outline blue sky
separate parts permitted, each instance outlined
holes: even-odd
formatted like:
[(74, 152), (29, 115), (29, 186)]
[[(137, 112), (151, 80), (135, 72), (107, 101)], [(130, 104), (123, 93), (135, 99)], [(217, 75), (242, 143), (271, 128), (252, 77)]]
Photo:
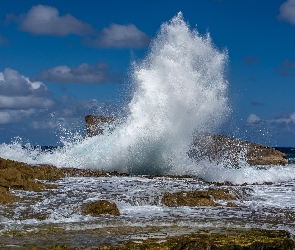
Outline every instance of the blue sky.
[(275, 146), (295, 146), (295, 104), (294, 100), (295, 86), (295, 0), (275, 0), (269, 1), (237, 0), (161, 0), (121, 1), (117, 0), (101, 1), (84, 0), (84, 1), (29, 0), (23, 1), (5, 0), (1, 2), (0, 19), (0, 143), (9, 143), (13, 137), (19, 136), (26, 142), (43, 145), (53, 145), (57, 143), (60, 135), (65, 135), (70, 130), (79, 130), (84, 133), (84, 116), (88, 114), (107, 115), (118, 112), (129, 97), (129, 77), (132, 60), (139, 60), (145, 56), (151, 39), (155, 36), (161, 24), (168, 21), (180, 11), (192, 29), (196, 27), (201, 34), (210, 33), (214, 44), (221, 50), (227, 47), (229, 58), (226, 78), (229, 82), (229, 95), (232, 108), (232, 114), (228, 122), (219, 132), (243, 139)]

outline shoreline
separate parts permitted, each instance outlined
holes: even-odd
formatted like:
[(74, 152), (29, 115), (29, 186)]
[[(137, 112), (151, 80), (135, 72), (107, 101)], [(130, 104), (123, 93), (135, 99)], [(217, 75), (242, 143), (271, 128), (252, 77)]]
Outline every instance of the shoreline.
[[(100, 228), (69, 229), (61, 228), (58, 224), (42, 225), (28, 231), (24, 229), (6, 231), (0, 234), (0, 249), (53, 249), (57, 250), (84, 249), (168, 249), (197, 249), (201, 250), (216, 249), (230, 250), (235, 249), (272, 249), (293, 250), (295, 242), (289, 232), (281, 230), (267, 230), (259, 228), (235, 227), (230, 226), (226, 227), (218, 226), (212, 227), (191, 225), (168, 225), (164, 226), (156, 225), (152, 221), (144, 226), (131, 226), (120, 221), (111, 226), (105, 225)], [(24, 204), (32, 204), (42, 197), (45, 190), (57, 189), (56, 181), (66, 178), (77, 177), (90, 178), (123, 177), (135, 177), (125, 173), (111, 172), (107, 173), (95, 170), (70, 168), (59, 168), (47, 165), (33, 166), (23, 163), (0, 158), (0, 191), (12, 198), (2, 205), (13, 208), (15, 202), (22, 201), (22, 197), (13, 196), (13, 190), (20, 190), (32, 192), (33, 199), (23, 201)], [(229, 183), (222, 183), (208, 182), (201, 179), (197, 181), (206, 183), (207, 191), (201, 191), (197, 188), (191, 192), (174, 192), (163, 197), (162, 206), (172, 207), (191, 206), (199, 206), (211, 209), (217, 206), (235, 207), (235, 198), (229, 188), (242, 187), (247, 188), (247, 184), (237, 185)], [(144, 179), (169, 179), (174, 180), (194, 177), (186, 175), (152, 175), (150, 176), (135, 176)], [(47, 218), (42, 214), (27, 215), (33, 220), (43, 220)], [(112, 221), (113, 215), (105, 214), (97, 221)], [(89, 226), (100, 226), (95, 222), (90, 222)], [(215, 200), (223, 200), (223, 205), (216, 203)], [(3, 197), (0, 192), (0, 204)], [(272, 185), (272, 183), (265, 183), (264, 185)], [(220, 219), (221, 224), (223, 219)]]

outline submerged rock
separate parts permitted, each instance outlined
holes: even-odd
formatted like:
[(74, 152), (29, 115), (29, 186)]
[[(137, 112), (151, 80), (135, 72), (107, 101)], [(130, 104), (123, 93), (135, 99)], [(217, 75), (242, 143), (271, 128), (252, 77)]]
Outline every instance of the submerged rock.
[(190, 157), (199, 160), (206, 159), (220, 163), (221, 163), (225, 166), (234, 167), (238, 167), (241, 163), (245, 162), (252, 166), (257, 165), (284, 165), (288, 163), (288, 161), (286, 158), (286, 154), (279, 151), (271, 147), (240, 140), (231, 138), (227, 136), (221, 135), (200, 134), (194, 138), (193, 145), (188, 153)]
[(229, 201), (236, 200), (236, 198), (226, 189), (210, 189), (206, 191), (198, 191), (200, 190), (195, 191), (185, 192), (167, 193), (163, 195), (162, 202), (163, 204), (170, 207), (189, 206), (215, 206), (220, 205), (215, 201), (218, 200), (222, 200)]
[(104, 200), (99, 200), (94, 202), (86, 204), (83, 207), (83, 214), (88, 214), (92, 216), (99, 216), (104, 214), (108, 214), (118, 216), (120, 215), (120, 213), (115, 203), (112, 203), (108, 201)]

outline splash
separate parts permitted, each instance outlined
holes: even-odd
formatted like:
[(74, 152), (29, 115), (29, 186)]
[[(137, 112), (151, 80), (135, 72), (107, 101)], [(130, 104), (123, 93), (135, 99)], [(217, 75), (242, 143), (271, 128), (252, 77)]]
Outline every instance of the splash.
[(133, 97), (128, 105), (128, 115), (122, 123), (109, 133), (91, 138), (67, 148), (62, 152), (56, 152), (56, 157), (50, 157), (55, 165), (65, 167), (96, 168), (95, 169), (125, 171), (136, 174), (159, 173), (165, 173), (178, 170), (190, 164), (190, 160), (186, 154), (192, 141), (192, 135), (197, 131), (213, 132), (223, 121), (229, 111), (227, 96), (227, 90), (228, 84), (224, 77), (224, 71), (227, 60), (227, 51), (219, 51), (213, 46), (209, 33), (202, 37), (195, 29), (191, 30), (180, 13), (170, 21), (162, 25), (158, 34), (152, 42), (148, 54), (144, 60), (138, 63), (134, 63), (133, 68), (132, 80), (134, 87)]
[(227, 93), (228, 83), (224, 77), (224, 72), (228, 56), (226, 50), (220, 51), (214, 47), (209, 34), (201, 36), (196, 29), (191, 30), (188, 24), (184, 20), (181, 12), (170, 21), (162, 25), (156, 37), (152, 42), (146, 58), (140, 62), (133, 64), (132, 82), (134, 86), (133, 97), (128, 105), (128, 114), (124, 121), (109, 133), (91, 138), (75, 144), (68, 145), (52, 154), (41, 154), (38, 159), (39, 163), (50, 163), (60, 167), (94, 168), (108, 171), (112, 170), (123, 171), (137, 174), (181, 172), (192, 163), (187, 155), (192, 139), (192, 135), (197, 131), (214, 132), (223, 121), (229, 112)]

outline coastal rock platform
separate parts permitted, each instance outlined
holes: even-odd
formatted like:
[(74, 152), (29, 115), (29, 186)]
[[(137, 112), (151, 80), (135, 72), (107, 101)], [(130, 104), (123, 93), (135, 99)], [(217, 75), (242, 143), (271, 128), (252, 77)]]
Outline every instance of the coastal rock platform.
[[(117, 228), (112, 227), (101, 229), (67, 231), (59, 230), (44, 230), (37, 233), (28, 233), (23, 235), (19, 234), (14, 236), (14, 245), (15, 249), (31, 250), (37, 250), (41, 249), (48, 250), (98, 250), (102, 249), (109, 250), (196, 250), (294, 250), (295, 243), (288, 232), (281, 230), (242, 229), (228, 228), (223, 228), (193, 229), (185, 227), (174, 228), (170, 227), (131, 227), (126, 226)], [(4, 241), (0, 243), (10, 243), (12, 238), (0, 236)], [(6, 250), (14, 249), (10, 246), (0, 248)], [(120, 240), (115, 239), (120, 235)]]
[[(224, 249), (258, 250), (271, 249), (293, 250), (295, 243), (288, 231), (274, 230), (268, 230), (235, 226), (205, 226), (215, 212), (222, 213), (226, 217), (228, 212), (235, 214), (249, 209), (245, 202), (249, 202), (253, 189), (253, 185), (236, 185), (207, 183), (203, 180), (186, 176), (142, 176), (134, 177), (115, 172), (105, 173), (98, 171), (82, 169), (59, 169), (53, 166), (31, 166), (24, 163), (8, 160), (0, 159), (0, 200), (1, 216), (9, 221), (10, 219), (30, 223), (20, 227), (16, 221), (16, 229), (6, 231), (1, 228), (0, 243), (1, 249), (99, 249), (201, 249)], [(182, 217), (172, 216), (168, 221), (174, 220), (172, 224), (157, 225), (157, 217), (150, 220), (148, 215), (142, 214), (136, 219), (137, 215), (127, 212), (130, 206), (138, 207), (139, 201), (144, 203), (148, 201), (149, 207), (170, 214), (186, 211), (188, 217), (184, 222)], [(71, 208), (76, 215), (72, 218), (81, 217), (85, 218), (78, 222), (64, 222), (63, 227), (58, 223), (49, 223), (56, 210), (62, 207), (68, 196), (72, 196), (72, 201), (66, 207)], [(267, 216), (274, 212), (275, 218), (267, 217), (271, 224), (276, 220), (282, 224), (285, 219), (291, 226), (293, 215), (292, 211), (287, 211), (287, 216), (279, 217), (277, 211), (267, 210)], [(154, 185), (160, 188), (154, 192), (145, 191), (149, 196), (143, 195), (141, 201), (136, 198), (136, 193), (140, 194)], [(246, 212), (249, 217), (239, 217), (237, 221), (256, 221), (257, 214)], [(204, 215), (195, 218), (193, 224), (190, 217), (190, 213), (197, 213), (204, 210)], [(67, 218), (69, 210), (61, 209), (57, 215)], [(145, 217), (142, 222), (132, 224), (132, 220), (140, 220), (141, 216)], [(131, 203), (121, 211), (122, 204), (127, 202)], [(190, 191), (185, 190), (191, 181)], [(89, 204), (95, 206), (85, 211)], [(173, 185), (170, 189), (162, 184)], [(259, 214), (259, 221), (265, 218)], [(159, 191), (168, 188), (169, 192)], [(119, 206), (114, 205), (113, 199), (117, 202)], [(224, 220), (219, 217), (220, 223)], [(140, 184), (144, 186), (131, 186)], [(229, 219), (225, 217), (224, 222)]]

